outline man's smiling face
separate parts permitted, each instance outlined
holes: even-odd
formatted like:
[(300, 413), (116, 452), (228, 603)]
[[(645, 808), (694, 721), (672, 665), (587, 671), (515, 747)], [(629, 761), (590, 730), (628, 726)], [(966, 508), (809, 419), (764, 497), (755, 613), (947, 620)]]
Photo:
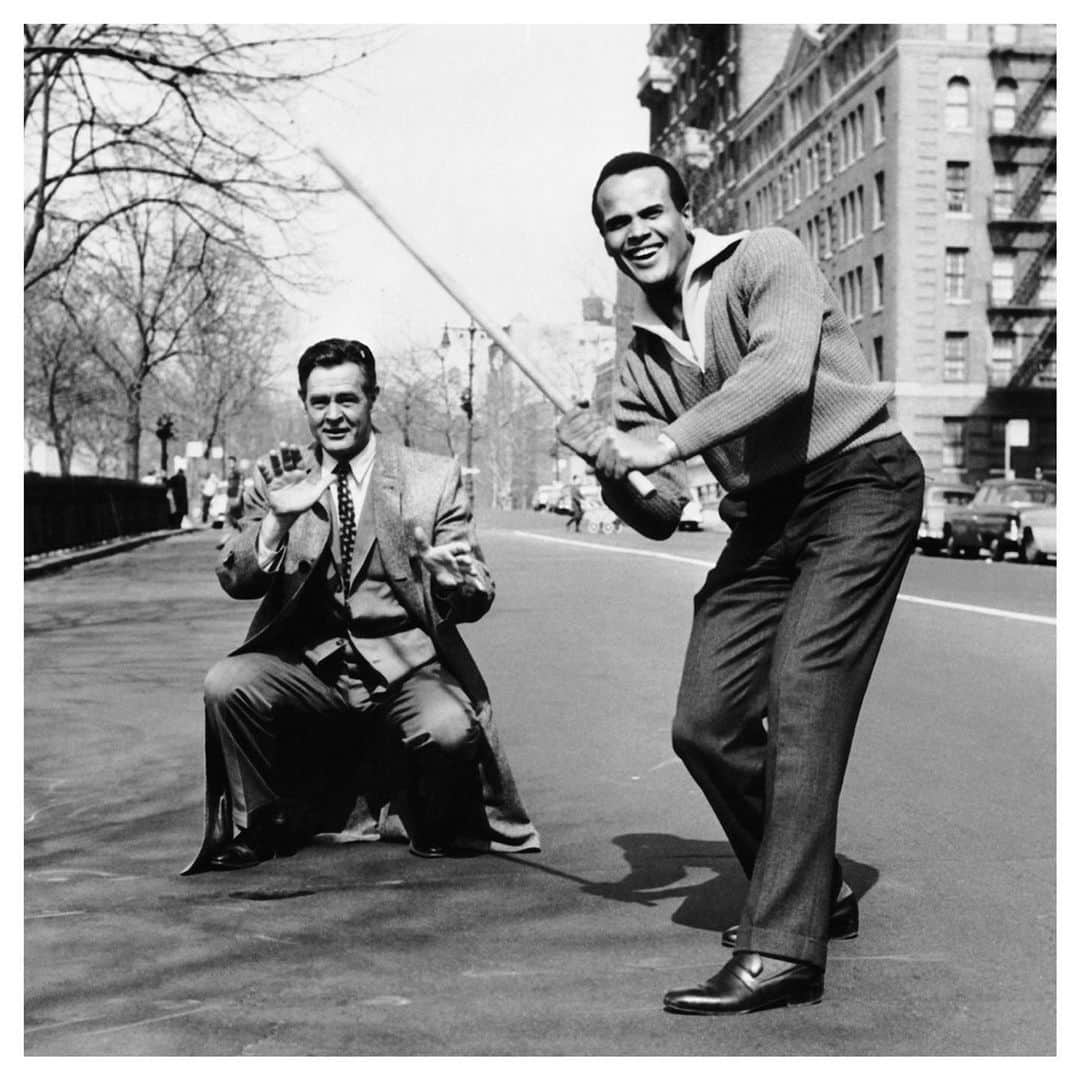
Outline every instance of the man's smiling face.
[(678, 210), (673, 203), (667, 176), (659, 167), (648, 167), (610, 176), (597, 189), (596, 201), (600, 211), (605, 248), (621, 270), (641, 285), (647, 292), (681, 288), (692, 245), (690, 234), (691, 222), (689, 207)]

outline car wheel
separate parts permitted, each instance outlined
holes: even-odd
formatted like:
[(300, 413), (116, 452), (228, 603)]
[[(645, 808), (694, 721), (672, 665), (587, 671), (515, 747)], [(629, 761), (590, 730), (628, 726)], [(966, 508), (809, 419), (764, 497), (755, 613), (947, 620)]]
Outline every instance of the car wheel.
[(951, 531), (946, 535), (945, 546), (945, 551), (948, 556), (952, 558), (959, 558), (963, 556), (963, 553), (956, 541), (955, 535)]
[(602, 530), (604, 534), (609, 535), (615, 532), (615, 525), (611, 522), (605, 522), (602, 526)]
[(594, 534), (598, 533), (600, 528), (599, 523), (595, 521), (589, 521), (586, 526), (588, 532)]
[(991, 560), (995, 562), (999, 562), (1003, 560), (1005, 555), (1005, 546), (1003, 538), (999, 536), (995, 536), (990, 540), (989, 549)]

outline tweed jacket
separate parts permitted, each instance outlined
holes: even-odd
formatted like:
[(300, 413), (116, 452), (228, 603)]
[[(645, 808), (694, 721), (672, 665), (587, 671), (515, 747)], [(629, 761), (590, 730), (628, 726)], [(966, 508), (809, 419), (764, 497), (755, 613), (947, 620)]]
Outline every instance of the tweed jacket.
[[(457, 678), (473, 705), (483, 736), (477, 762), (483, 811), (473, 816), (476, 834), (459, 838), (459, 843), (480, 849), (510, 851), (539, 850), (538, 836), (519, 799), (510, 766), (500, 747), (487, 686), (457, 626), (480, 618), (491, 606), (495, 590), (486, 565), (482, 568), (491, 586), (487, 594), (440, 593), (416, 554), (413, 530), (419, 524), (435, 546), (467, 538), (479, 561), (483, 562), (461, 480), (460, 468), (455, 461), (378, 440), (369, 484), (379, 552), (395, 597), (432, 640), (440, 663)], [(267, 507), (265, 484), (259, 476), (248, 502), (240, 531), (227, 540), (216, 572), (225, 591), (236, 599), (261, 599), (243, 643), (231, 655), (254, 651), (293, 654), (309, 637), (304, 621), (309, 591), (323, 587), (325, 560), (337, 557), (329, 491), (291, 526), (282, 559), (271, 573), (259, 568), (255, 544)], [(232, 818), (220, 744), (208, 725), (206, 735), (206, 817), (203, 847), (185, 874), (204, 869), (210, 851), (233, 835)], [(321, 838), (331, 842), (368, 839), (404, 839), (406, 834), (396, 807), (387, 801), (376, 806), (360, 791), (352, 813), (339, 829)], [(302, 464), (310, 471), (321, 466), (316, 452), (308, 451)]]
[(832, 287), (796, 237), (785, 228), (765, 228), (734, 235), (713, 266), (706, 316), (706, 353), (703, 373), (673, 362), (661, 340), (640, 328), (617, 363), (614, 415), (617, 428), (650, 437), (664, 432), (679, 448), (680, 460), (650, 474), (658, 493), (645, 501), (625, 485), (604, 485), (604, 497), (613, 510), (644, 534), (661, 540), (675, 530), (686, 498), (686, 459), (698, 453), (726, 491), (742, 497), (831, 453), (899, 433), (899, 426), (886, 410), (893, 386), (874, 379), (856, 336)]

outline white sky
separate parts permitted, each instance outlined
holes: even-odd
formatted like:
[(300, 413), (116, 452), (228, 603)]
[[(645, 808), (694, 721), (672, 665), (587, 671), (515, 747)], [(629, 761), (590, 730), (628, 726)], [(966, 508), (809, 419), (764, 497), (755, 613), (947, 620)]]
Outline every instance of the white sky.
[[(535, 321), (569, 322), (579, 318), (579, 300), (592, 289), (613, 299), (615, 273), (589, 217), (589, 198), (598, 168), (615, 152), (648, 147), (648, 113), (636, 101), (637, 77), (645, 67), (648, 25), (554, 26), (402, 26), (392, 42), (361, 63), (334, 91), (339, 100), (308, 92), (297, 117), (305, 142), (324, 149), (363, 184), (424, 251), (455, 278), (482, 309), (501, 324), (520, 313)], [(409, 345), (438, 345), (444, 321), (464, 325), (468, 317), (371, 213), (348, 195), (330, 197), (313, 227), (330, 292), (303, 300), (307, 311), (295, 322), (282, 359), (288, 362), (313, 341), (326, 336), (360, 337), (378, 352)]]

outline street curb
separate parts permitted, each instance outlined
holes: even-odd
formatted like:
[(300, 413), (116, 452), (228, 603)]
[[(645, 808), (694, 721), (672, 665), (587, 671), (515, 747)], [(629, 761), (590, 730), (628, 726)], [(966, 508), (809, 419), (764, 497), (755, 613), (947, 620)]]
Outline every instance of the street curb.
[(89, 548), (70, 551), (55, 555), (24, 561), (24, 581), (59, 572), (75, 565), (127, 551), (150, 542), (195, 531), (191, 529), (168, 529), (137, 536), (108, 542)]

